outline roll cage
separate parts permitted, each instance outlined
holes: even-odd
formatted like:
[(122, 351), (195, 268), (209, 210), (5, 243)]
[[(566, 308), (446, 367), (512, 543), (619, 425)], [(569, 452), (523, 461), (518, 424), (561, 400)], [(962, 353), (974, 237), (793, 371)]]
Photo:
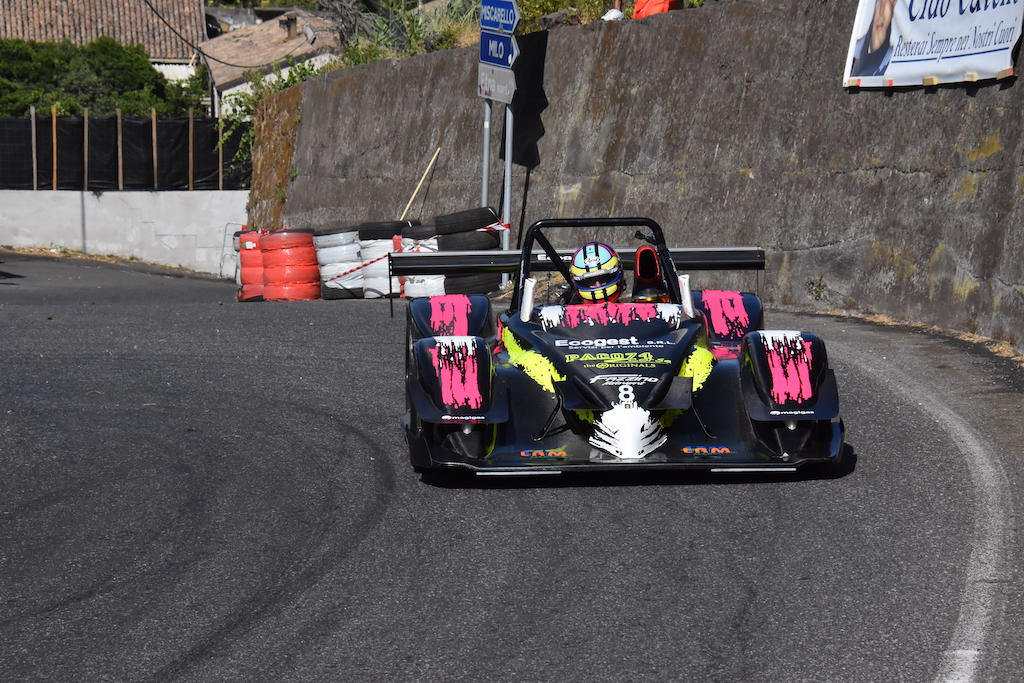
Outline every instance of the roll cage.
[[(632, 236), (651, 245), (656, 249), (664, 286), (670, 303), (681, 304), (682, 298), (673, 258), (665, 242), (661, 226), (652, 219), (644, 217), (627, 217), (623, 218), (554, 218), (538, 220), (528, 227), (524, 234), (520, 254), (519, 273), (509, 308), (509, 312), (518, 311), (523, 301), (523, 290), (526, 280), (531, 277), (534, 258), (533, 253), (534, 243), (541, 248), (557, 272), (561, 274), (567, 285), (572, 286), (573, 281), (567, 264), (544, 233), (545, 230), (575, 228), (638, 228)], [(632, 267), (632, 259), (623, 259), (623, 265), (627, 268)]]

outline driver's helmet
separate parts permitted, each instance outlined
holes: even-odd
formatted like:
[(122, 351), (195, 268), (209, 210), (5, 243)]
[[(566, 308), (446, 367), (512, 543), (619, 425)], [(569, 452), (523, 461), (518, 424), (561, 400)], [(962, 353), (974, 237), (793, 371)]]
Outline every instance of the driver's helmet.
[(574, 253), (569, 269), (576, 289), (584, 304), (592, 304), (613, 302), (619, 298), (623, 285), (623, 275), (620, 260), (614, 249), (605, 244), (597, 242), (589, 242)]

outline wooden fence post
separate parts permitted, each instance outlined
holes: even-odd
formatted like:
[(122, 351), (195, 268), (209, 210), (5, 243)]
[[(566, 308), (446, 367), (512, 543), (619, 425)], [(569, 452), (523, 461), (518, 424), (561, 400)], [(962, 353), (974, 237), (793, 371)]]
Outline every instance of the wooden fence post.
[(36, 110), (34, 106), (30, 106), (31, 121), (32, 151), (32, 190), (38, 190), (38, 174), (37, 151), (37, 138), (36, 140), (37, 131)]
[(158, 146), (157, 123), (157, 116), (155, 108), (151, 108), (151, 126), (153, 166), (153, 184), (154, 190), (159, 189), (158, 170)]
[(89, 179), (89, 108), (85, 107), (83, 111), (83, 172), (84, 176), (83, 181), (83, 191), (88, 191)]
[(223, 165), (223, 126), (222, 119), (218, 116), (218, 139), (217, 143), (218, 157), (218, 190), (224, 190)]
[(52, 190), (57, 192), (57, 112), (56, 105), (52, 105), (51, 110), (52, 147), (51, 151), (52, 163)]
[(118, 176), (118, 190), (124, 190), (123, 174), (123, 150), (122, 127), (122, 109), (116, 109), (117, 129), (117, 152), (118, 156), (117, 160)]

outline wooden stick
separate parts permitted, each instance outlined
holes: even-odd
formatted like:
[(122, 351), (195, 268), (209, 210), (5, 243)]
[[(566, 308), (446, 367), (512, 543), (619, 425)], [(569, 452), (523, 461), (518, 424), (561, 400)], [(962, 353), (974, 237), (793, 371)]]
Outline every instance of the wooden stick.
[(124, 190), (123, 173), (123, 148), (122, 111), (119, 107), (116, 111), (117, 133), (117, 147), (118, 157), (117, 161), (118, 175), (118, 190)]
[(155, 108), (151, 108), (151, 136), (152, 144), (153, 186), (154, 190), (159, 189), (158, 172), (158, 148), (157, 125), (157, 114)]
[(193, 166), (194, 162), (193, 153), (193, 112), (192, 108), (189, 108), (188, 131), (189, 140), (188, 141), (188, 190), (193, 191), (193, 177), (194, 171)]
[(32, 148), (32, 180), (33, 190), (38, 190), (38, 174), (37, 151), (37, 131), (36, 110), (34, 106), (30, 106), (31, 124)]
[(441, 151), (441, 147), (438, 147), (433, 156), (408, 202), (399, 219), (400, 220), (404, 220), (415, 198), (436, 161)]
[(57, 114), (56, 105), (51, 106), (52, 147), (51, 153), (52, 161), (52, 190), (56, 192), (57, 188)]
[(83, 111), (83, 191), (88, 191), (89, 167), (89, 109), (87, 106)]

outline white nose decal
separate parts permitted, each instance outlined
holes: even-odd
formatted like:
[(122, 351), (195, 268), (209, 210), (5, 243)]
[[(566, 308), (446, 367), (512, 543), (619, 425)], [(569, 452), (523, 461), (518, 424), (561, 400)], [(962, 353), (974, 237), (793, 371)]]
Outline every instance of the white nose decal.
[[(632, 400), (622, 402), (600, 415), (594, 426), (594, 432), (590, 439), (592, 445), (624, 460), (638, 460), (652, 453), (666, 441), (666, 436), (661, 429), (658, 421), (651, 417), (650, 412), (636, 406)], [(632, 386), (620, 387), (620, 399), (624, 398), (621, 389), (628, 389), (629, 399), (632, 399)]]

